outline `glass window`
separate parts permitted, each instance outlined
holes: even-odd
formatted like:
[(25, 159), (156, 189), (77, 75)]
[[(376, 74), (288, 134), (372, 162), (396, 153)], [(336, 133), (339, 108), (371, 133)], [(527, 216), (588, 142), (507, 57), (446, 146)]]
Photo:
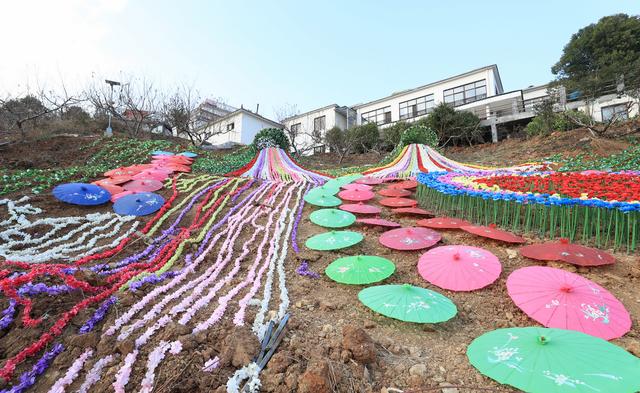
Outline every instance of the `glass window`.
[(231, 131), (234, 130), (234, 123), (232, 122), (228, 124), (227, 125), (226, 127), (227, 131)]
[(434, 106), (434, 97), (432, 93), (428, 95), (424, 96), (403, 102), (399, 103), (400, 119), (402, 120), (424, 115), (431, 112)]
[(297, 124), (292, 124), (290, 129), (293, 136), (297, 136), (298, 135), (300, 131), (301, 123), (295, 123)]
[(391, 122), (391, 112), (390, 106), (386, 107), (367, 112), (363, 113), (362, 118), (363, 122), (373, 122), (379, 125), (386, 124)]
[(321, 131), (325, 129), (325, 122), (326, 118), (325, 116), (321, 116), (314, 119), (314, 131)]
[(619, 104), (603, 107), (601, 109), (602, 121), (621, 120), (627, 120), (628, 116), (627, 103)]
[(450, 89), (444, 90), (444, 102), (454, 106), (458, 106), (486, 98), (487, 97), (486, 90), (486, 80), (481, 80)]

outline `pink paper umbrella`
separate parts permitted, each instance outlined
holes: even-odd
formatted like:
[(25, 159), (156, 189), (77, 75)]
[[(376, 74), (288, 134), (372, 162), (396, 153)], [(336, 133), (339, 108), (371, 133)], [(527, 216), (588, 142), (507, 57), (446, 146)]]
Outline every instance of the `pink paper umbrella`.
[(112, 202), (114, 202), (122, 197), (127, 195), (136, 194), (136, 192), (130, 191), (124, 191), (116, 194), (112, 194), (111, 201)]
[(461, 229), (467, 232), (480, 236), (504, 242), (511, 243), (524, 243), (527, 241), (521, 237), (510, 232), (501, 230), (497, 228), (495, 224), (491, 224), (488, 226), (476, 226), (474, 225), (462, 226)]
[(377, 185), (382, 183), (382, 179), (378, 178), (370, 177), (363, 177), (356, 180), (355, 183), (361, 184), (372, 185)]
[(427, 281), (441, 288), (456, 291), (471, 291), (485, 287), (494, 282), (500, 275), (502, 268), (498, 258), (487, 250), (476, 247), (461, 245), (443, 246), (433, 248), (421, 256), (418, 263), (418, 272)]
[(387, 197), (403, 197), (410, 196), (411, 192), (407, 190), (399, 188), (385, 188), (377, 192), (379, 195)]
[(380, 204), (384, 206), (391, 207), (414, 207), (417, 205), (417, 201), (412, 199), (406, 198), (398, 198), (392, 197), (394, 198), (385, 198), (379, 201)]
[(469, 222), (464, 220), (454, 218), (446, 217), (436, 217), (428, 219), (423, 219), (416, 222), (417, 225), (430, 228), (439, 229), (459, 229), (463, 226), (468, 226), (473, 225)]
[(343, 204), (339, 206), (339, 209), (353, 213), (362, 214), (378, 214), (382, 211), (379, 207), (366, 204), (362, 203), (358, 203), (356, 204)]
[(402, 226), (400, 224), (389, 220), (377, 218), (362, 218), (360, 219), (356, 219), (356, 222), (359, 223), (372, 226), (378, 226), (392, 228), (397, 228)]
[(351, 184), (346, 184), (341, 186), (341, 188), (345, 190), (362, 191), (371, 191), (373, 187), (365, 184), (349, 183)]
[(351, 201), (365, 201), (374, 198), (375, 194), (371, 191), (351, 190), (345, 190), (338, 193), (338, 197), (344, 200)]
[(379, 242), (386, 247), (397, 250), (417, 250), (427, 248), (433, 246), (441, 240), (441, 235), (431, 229), (414, 227), (405, 227), (403, 228), (393, 229), (382, 234), (379, 238)]
[(163, 188), (163, 183), (159, 181), (155, 180), (133, 180), (125, 184), (123, 188), (127, 191), (144, 192), (151, 192), (159, 190)]
[(154, 180), (163, 181), (167, 179), (168, 175), (166, 171), (150, 170), (146, 170), (134, 176), (133, 177), (134, 180)]
[(517, 306), (521, 308), (528, 316), (547, 327), (575, 330), (608, 340), (620, 337), (630, 330), (631, 322), (629, 314), (622, 303), (606, 290), (597, 284), (579, 275), (560, 269), (538, 266), (532, 266), (519, 269), (510, 274), (507, 280), (508, 293)]

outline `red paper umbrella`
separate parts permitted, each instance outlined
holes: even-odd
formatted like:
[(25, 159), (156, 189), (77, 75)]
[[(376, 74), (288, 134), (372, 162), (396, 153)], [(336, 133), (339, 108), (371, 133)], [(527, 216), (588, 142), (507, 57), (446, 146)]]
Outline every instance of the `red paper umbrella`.
[(351, 201), (363, 201), (368, 200), (374, 198), (375, 194), (371, 191), (348, 190), (345, 190), (338, 193), (338, 197), (344, 200)]
[(399, 250), (417, 250), (427, 248), (433, 246), (441, 240), (441, 236), (437, 232), (427, 228), (411, 227), (405, 227), (391, 230), (384, 233), (379, 237), (379, 242), (383, 245), (389, 248)]
[(138, 174), (133, 176), (134, 181), (135, 180), (148, 180), (146, 179), (153, 180), (164, 181), (168, 176), (167, 171), (163, 170), (146, 170)]
[(401, 225), (395, 222), (389, 220), (377, 218), (365, 218), (361, 219), (356, 219), (356, 222), (359, 223), (367, 225), (375, 226), (379, 226), (392, 228), (396, 228), (401, 227)]
[(467, 221), (459, 219), (447, 217), (434, 217), (436, 218), (425, 219), (417, 221), (416, 224), (420, 226), (425, 227), (437, 229), (459, 229), (463, 226), (471, 226), (472, 224)]
[(355, 183), (361, 184), (372, 185), (377, 185), (382, 183), (382, 179), (378, 178), (370, 177), (366, 176), (368, 177), (363, 177), (356, 180)]
[(595, 266), (606, 265), (615, 263), (615, 259), (612, 255), (597, 249), (569, 243), (567, 239), (561, 239), (560, 242), (550, 242), (525, 246), (519, 250), (522, 255), (528, 258), (539, 260), (554, 261), (563, 261), (572, 264), (582, 266)]
[(365, 184), (350, 183), (342, 186), (340, 187), (345, 190), (362, 191), (371, 191), (373, 187)]
[(408, 189), (413, 189), (417, 187), (418, 183), (417, 181), (413, 180), (407, 180), (394, 184), (389, 187), (393, 188)]
[(106, 190), (112, 195), (119, 193), (124, 191), (123, 187), (110, 183), (107, 181), (98, 181), (92, 183), (95, 184)]
[(381, 178), (382, 181), (386, 183), (391, 182), (403, 181), (403, 179), (402, 178), (392, 177), (384, 177), (386, 178)]
[(381, 210), (379, 207), (366, 204), (362, 203), (355, 204), (344, 204), (339, 206), (339, 209), (353, 213), (364, 214), (377, 214), (381, 212)]
[(188, 166), (180, 164), (165, 164), (167, 165), (163, 165), (162, 168), (170, 169), (170, 170), (178, 172), (189, 172), (192, 170)]
[(127, 191), (144, 192), (151, 192), (159, 190), (163, 188), (163, 183), (159, 181), (155, 180), (133, 180), (130, 182), (125, 184), (123, 188)]
[(414, 207), (417, 205), (417, 201), (413, 200), (414, 199), (402, 198), (386, 198), (381, 200), (380, 199), (379, 203), (384, 206), (391, 207)]
[(136, 192), (130, 191), (123, 191), (121, 192), (116, 194), (112, 194), (111, 201), (112, 202), (114, 202), (120, 198), (127, 195), (136, 194)]
[(476, 225), (463, 226), (461, 227), (464, 231), (480, 236), (500, 241), (511, 243), (524, 243), (527, 241), (525, 239), (510, 232), (504, 231), (496, 228), (495, 224), (490, 224), (490, 226), (474, 226)]
[(105, 176), (112, 177), (127, 176), (131, 176), (136, 174), (140, 172), (142, 170), (130, 167), (121, 167), (119, 168), (113, 169), (108, 171), (103, 174)]
[(149, 170), (154, 168), (154, 165), (152, 164), (136, 164), (138, 165), (133, 165), (127, 168), (133, 169), (137, 171), (136, 173), (138, 173), (145, 170)]
[(172, 156), (161, 155), (159, 156), (152, 156), (153, 159), (152, 162), (168, 162), (186, 164), (190, 164), (194, 161), (193, 160), (185, 156), (176, 155)]
[(119, 185), (127, 182), (131, 180), (133, 178), (130, 176), (118, 176), (114, 177), (111, 177), (103, 179), (100, 179), (91, 183), (98, 185), (104, 184), (115, 185)]
[(410, 196), (412, 192), (399, 188), (386, 188), (379, 191), (378, 192), (379, 195), (387, 197), (403, 197)]
[(392, 209), (392, 213), (397, 214), (421, 215), (424, 216), (432, 216), (436, 215), (433, 212), (425, 210), (420, 208), (414, 207), (410, 207), (408, 208), (400, 208)]

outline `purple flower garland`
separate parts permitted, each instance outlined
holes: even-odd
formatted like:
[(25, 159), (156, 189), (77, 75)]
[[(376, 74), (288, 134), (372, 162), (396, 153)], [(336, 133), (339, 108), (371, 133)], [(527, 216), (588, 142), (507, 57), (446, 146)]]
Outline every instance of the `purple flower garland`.
[(42, 357), (36, 362), (30, 371), (24, 372), (19, 378), (19, 383), (9, 389), (0, 390), (0, 393), (20, 393), (31, 387), (35, 384), (37, 377), (43, 374), (50, 364), (64, 349), (63, 345), (57, 342), (49, 351), (44, 353)]
[(93, 330), (96, 324), (100, 322), (105, 316), (110, 307), (117, 301), (117, 296), (111, 296), (102, 303), (98, 308), (90, 319), (86, 321), (84, 325), (79, 329), (79, 334), (85, 334)]
[(7, 308), (2, 311), (2, 316), (0, 319), (0, 331), (6, 329), (13, 321), (15, 316), (17, 303), (14, 299), (9, 299), (9, 304)]

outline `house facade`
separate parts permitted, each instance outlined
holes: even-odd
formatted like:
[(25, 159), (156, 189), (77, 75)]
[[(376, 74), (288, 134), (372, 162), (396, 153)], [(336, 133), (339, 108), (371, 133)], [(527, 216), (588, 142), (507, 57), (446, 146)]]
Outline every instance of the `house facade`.
[(333, 104), (284, 119), (283, 124), (289, 135), (294, 136), (292, 143), (294, 143), (299, 152), (303, 154), (312, 154), (315, 152), (324, 152), (328, 149), (323, 142), (326, 131), (334, 127), (344, 130), (353, 125), (357, 122), (356, 113), (354, 109)]
[(219, 118), (205, 128), (203, 132), (212, 135), (205, 141), (213, 145), (219, 145), (242, 144), (247, 145), (252, 143), (255, 136), (259, 131), (265, 128), (277, 128), (282, 129), (283, 125), (244, 108), (240, 108)]

